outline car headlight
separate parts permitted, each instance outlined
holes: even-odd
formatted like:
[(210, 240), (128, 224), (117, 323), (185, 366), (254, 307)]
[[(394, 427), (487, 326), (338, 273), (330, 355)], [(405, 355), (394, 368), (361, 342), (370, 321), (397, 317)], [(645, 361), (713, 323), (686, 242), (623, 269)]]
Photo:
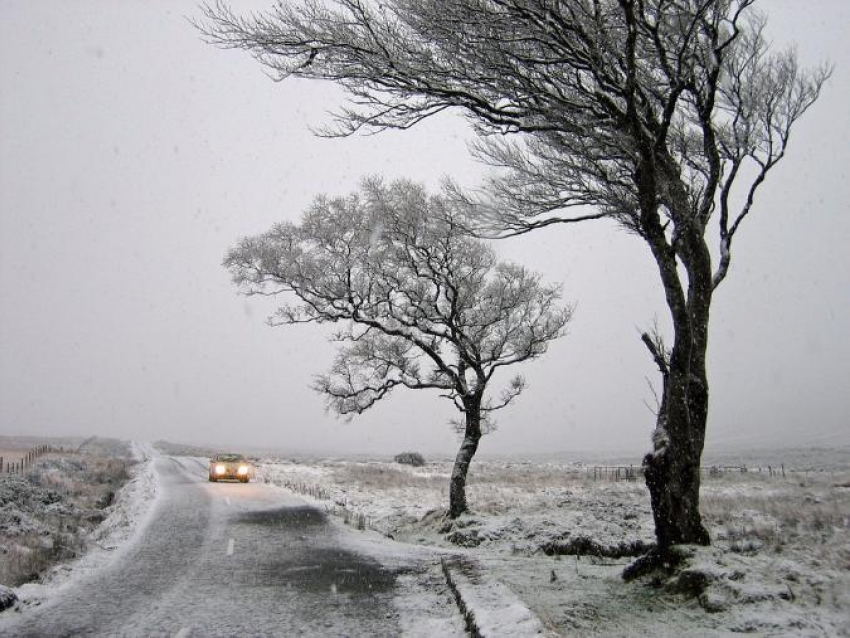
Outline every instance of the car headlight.
[(222, 465), (217, 465), (214, 471), (218, 474), (224, 474), (226, 471), (226, 466)]
[(241, 475), (245, 475), (248, 473), (248, 469), (250, 469), (246, 466), (239, 466), (238, 470), (238, 474)]

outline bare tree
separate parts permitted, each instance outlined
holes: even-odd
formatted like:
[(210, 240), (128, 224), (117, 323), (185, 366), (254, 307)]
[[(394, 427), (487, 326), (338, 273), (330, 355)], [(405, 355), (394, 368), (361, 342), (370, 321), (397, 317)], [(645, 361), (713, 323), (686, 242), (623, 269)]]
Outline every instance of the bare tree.
[(496, 371), (544, 354), (549, 342), (561, 335), (572, 311), (558, 307), (559, 287), (542, 285), (538, 276), (517, 265), (497, 261), (492, 249), (454, 224), (451, 203), (441, 196), (428, 196), (422, 187), (402, 180), (387, 186), (375, 179), (365, 181), (361, 192), (342, 199), (317, 198), (299, 225), (281, 224), (262, 235), (242, 240), (227, 256), (224, 263), (247, 294), (293, 293), (298, 304), (282, 306), (270, 322), (276, 325), (307, 323), (343, 322), (346, 326), (333, 337), (341, 345), (329, 374), (317, 376), (314, 388), (327, 396), (328, 406), (342, 416), (363, 413), (398, 387), (439, 390), (463, 415), (463, 440), (451, 475), (449, 516), (455, 518), (467, 510), (466, 483), (468, 468), (493, 412), (510, 404), (524, 389), (523, 378), (515, 375), (494, 399), (487, 392)]
[[(817, 98), (831, 68), (801, 71), (794, 51), (771, 52), (763, 37), (764, 20), (752, 10), (753, 0), (386, 0), (379, 3), (351, 0), (282, 4), (267, 14), (240, 17), (222, 4), (206, 8), (205, 34), (217, 45), (248, 50), (279, 79), (291, 76), (329, 80), (345, 86), (351, 98), (324, 133), (343, 136), (362, 129), (407, 128), (446, 108), (460, 108), (481, 135), (477, 155), (499, 170), (488, 189), (496, 205), (456, 193), (479, 223), (501, 237), (550, 226), (611, 218), (644, 241), (656, 262), (674, 330), (668, 349), (656, 335), (643, 338), (663, 377), (663, 395), (653, 438), (654, 450), (644, 458), (660, 556), (671, 543), (709, 543), (699, 512), (699, 466), (705, 438), (709, 390), (705, 361), (712, 294), (728, 274), (734, 237), (752, 209), (755, 195), (769, 172), (785, 155), (792, 127)], [(706, 235), (714, 225), (718, 243)]]

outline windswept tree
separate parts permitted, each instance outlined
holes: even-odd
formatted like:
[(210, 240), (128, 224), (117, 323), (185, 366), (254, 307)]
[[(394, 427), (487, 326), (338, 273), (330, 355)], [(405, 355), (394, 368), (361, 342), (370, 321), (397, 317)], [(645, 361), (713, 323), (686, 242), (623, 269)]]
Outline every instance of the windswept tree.
[(270, 13), (240, 17), (222, 4), (206, 9), (205, 33), (217, 45), (248, 50), (279, 79), (294, 76), (341, 83), (351, 97), (325, 133), (345, 136), (360, 130), (404, 129), (453, 106), (465, 113), (481, 136), (475, 151), (497, 170), (486, 199), (458, 195), (481, 225), (504, 237), (545, 227), (603, 219), (613, 220), (643, 241), (655, 260), (672, 323), (672, 335), (646, 333), (643, 339), (660, 371), (664, 390), (653, 438), (654, 448), (643, 460), (653, 508), (659, 556), (673, 543), (709, 543), (699, 512), (700, 460), (704, 444), (709, 400), (706, 360), (712, 295), (729, 273), (734, 239), (753, 208), (756, 194), (770, 171), (785, 155), (792, 127), (816, 99), (831, 69), (800, 70), (794, 51), (771, 51), (763, 37), (764, 20), (753, 9), (754, 0), (423, 0), (339, 0), (328, 2), (281, 2)]
[(452, 203), (440, 196), (429, 196), (421, 186), (401, 180), (386, 187), (380, 180), (367, 180), (360, 193), (339, 199), (317, 198), (299, 225), (284, 223), (259, 236), (243, 239), (227, 256), (224, 263), (244, 292), (266, 294), (291, 293), (297, 303), (282, 306), (270, 322), (276, 325), (341, 322), (345, 325), (333, 338), (341, 344), (329, 374), (317, 377), (314, 388), (325, 395), (330, 408), (341, 415), (360, 414), (398, 388), (439, 390), (462, 414), (462, 440), (450, 481), (450, 518), (455, 518), (467, 510), (466, 481), (468, 469), (493, 412), (510, 404), (524, 389), (523, 377), (514, 376), (495, 398), (489, 392), (497, 370), (543, 355), (550, 341), (561, 336), (572, 311), (559, 307), (560, 287), (542, 285), (538, 276), (517, 265), (498, 261), (491, 247), (467, 234), (455, 223)]

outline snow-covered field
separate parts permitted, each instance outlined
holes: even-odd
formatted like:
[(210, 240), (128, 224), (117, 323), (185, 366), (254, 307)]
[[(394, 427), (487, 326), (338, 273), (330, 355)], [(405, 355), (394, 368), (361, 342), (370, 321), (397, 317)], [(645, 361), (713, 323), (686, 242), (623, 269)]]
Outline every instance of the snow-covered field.
[(382, 461), (323, 460), (310, 462), (267, 458), (259, 467), (259, 479), (309, 496), (354, 526), (374, 529), (399, 541), (452, 548), (476, 563), (492, 582), (509, 587), (549, 629), (562, 634), (620, 636), (640, 635), (699, 636), (751, 632), (761, 635), (850, 635), (850, 477), (847, 463), (824, 463), (829, 470), (798, 472), (789, 467), (784, 478), (775, 472), (729, 472), (704, 477), (702, 497), (704, 515), (714, 542), (710, 548), (688, 548), (682, 569), (673, 577), (658, 576), (624, 584), (621, 570), (654, 539), (648, 493), (640, 478), (633, 482), (593, 481), (581, 464), (509, 461), (475, 461), (470, 469), (469, 500), (472, 513), (451, 524), (443, 518), (451, 463), (438, 461), (419, 468)]

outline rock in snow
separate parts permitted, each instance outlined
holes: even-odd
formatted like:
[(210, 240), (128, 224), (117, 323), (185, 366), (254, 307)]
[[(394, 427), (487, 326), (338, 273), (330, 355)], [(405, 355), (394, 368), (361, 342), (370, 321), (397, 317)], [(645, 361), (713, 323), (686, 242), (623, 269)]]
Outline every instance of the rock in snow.
[(14, 591), (11, 589), (0, 584), (0, 612), (4, 611), (4, 610), (13, 606), (17, 601), (17, 597)]

